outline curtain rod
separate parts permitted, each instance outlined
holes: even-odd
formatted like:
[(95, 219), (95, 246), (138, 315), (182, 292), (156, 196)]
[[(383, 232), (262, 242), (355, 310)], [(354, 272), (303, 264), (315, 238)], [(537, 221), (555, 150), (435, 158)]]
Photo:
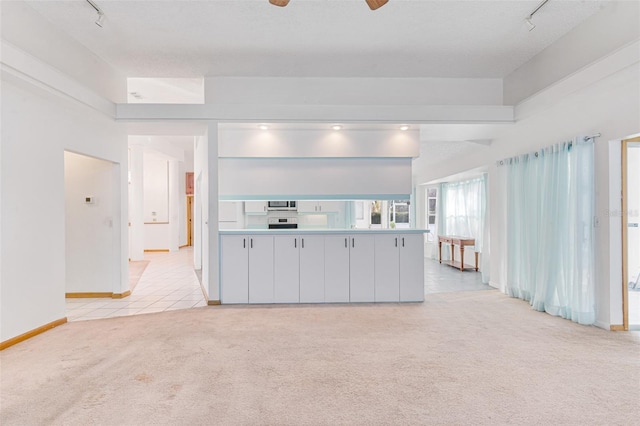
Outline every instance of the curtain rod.
[(589, 140), (591, 140), (597, 138), (601, 136), (601, 133), (596, 133), (596, 134), (589, 136), (585, 136), (583, 139), (585, 142)]
[[(585, 142), (592, 141), (601, 136), (601, 133), (595, 133), (595, 134), (589, 136), (585, 136), (581, 139)], [(519, 156), (514, 156), (516, 157), (511, 157), (501, 160), (496, 161), (496, 165), (498, 166), (502, 166), (503, 165), (508, 161)], [(528, 154), (533, 154), (537, 158), (539, 154), (537, 150), (533, 152)], [(571, 144), (571, 141), (567, 143)]]

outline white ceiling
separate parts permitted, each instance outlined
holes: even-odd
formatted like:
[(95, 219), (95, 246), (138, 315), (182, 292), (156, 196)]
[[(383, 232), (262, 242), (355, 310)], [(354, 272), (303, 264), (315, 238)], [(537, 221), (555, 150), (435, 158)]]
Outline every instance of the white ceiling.
[(604, 1), (588, 0), (552, 0), (533, 17), (538, 28), (529, 32), (523, 19), (539, 4), (539, 0), (467, 1), (435, 0), (393, 0), (376, 11), (371, 11), (363, 0), (292, 0), (286, 8), (271, 6), (267, 0), (145, 1), (94, 0), (107, 14), (103, 29), (95, 25), (96, 13), (85, 0), (61, 1), (28, 1), (32, 7), (60, 28), (130, 77), (272, 76), (397, 77), (504, 77), (594, 13), (603, 5)]

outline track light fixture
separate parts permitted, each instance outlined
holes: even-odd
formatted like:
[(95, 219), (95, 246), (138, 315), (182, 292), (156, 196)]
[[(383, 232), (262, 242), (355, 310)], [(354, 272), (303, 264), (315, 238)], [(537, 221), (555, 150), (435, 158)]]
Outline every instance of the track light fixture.
[(91, 0), (86, 0), (88, 4), (94, 8), (98, 15), (98, 17), (96, 21), (95, 22), (96, 25), (102, 28), (105, 19), (105, 15), (103, 11)]
[(549, 0), (543, 0), (525, 19), (526, 24), (528, 25), (529, 31), (532, 31), (536, 26), (532, 21), (532, 19), (533, 15), (539, 11)]

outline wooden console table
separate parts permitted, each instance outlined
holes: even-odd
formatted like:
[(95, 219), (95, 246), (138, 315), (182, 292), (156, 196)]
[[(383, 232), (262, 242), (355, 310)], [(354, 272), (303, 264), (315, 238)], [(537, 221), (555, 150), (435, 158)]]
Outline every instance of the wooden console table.
[[(470, 268), (474, 268), (473, 266), (468, 265), (464, 265), (464, 246), (475, 246), (475, 239), (466, 237), (452, 236), (438, 236), (439, 263), (443, 263), (442, 256), (442, 243), (447, 243), (451, 245), (451, 261), (444, 261), (445, 264), (458, 268), (463, 271), (465, 267)], [(454, 248), (455, 244), (459, 246), (460, 256), (460, 262), (455, 261)], [(478, 252), (475, 251), (475, 271), (478, 271)]]

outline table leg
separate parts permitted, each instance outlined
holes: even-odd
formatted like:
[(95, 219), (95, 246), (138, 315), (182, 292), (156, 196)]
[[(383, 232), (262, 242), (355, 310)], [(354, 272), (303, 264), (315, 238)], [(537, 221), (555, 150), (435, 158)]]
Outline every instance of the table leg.
[(478, 269), (478, 253), (476, 250), (475, 255), (475, 270), (477, 273)]
[(461, 258), (460, 267), (460, 271), (463, 271), (464, 267), (464, 245), (461, 244), (460, 247), (460, 254)]
[(440, 240), (438, 243), (438, 251), (439, 249), (438, 255), (439, 263), (442, 263), (442, 243)]
[(455, 261), (454, 250), (454, 244), (452, 241), (450, 244), (451, 260), (451, 262), (453, 262)]

